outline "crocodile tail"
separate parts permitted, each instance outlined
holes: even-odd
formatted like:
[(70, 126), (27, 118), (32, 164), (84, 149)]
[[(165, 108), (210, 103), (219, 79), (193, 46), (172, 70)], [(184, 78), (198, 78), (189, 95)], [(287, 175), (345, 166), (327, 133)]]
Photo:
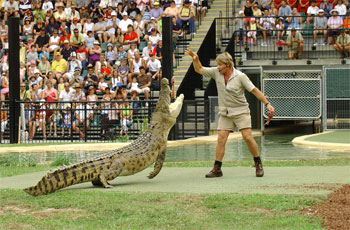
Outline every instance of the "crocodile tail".
[(48, 174), (43, 177), (35, 186), (29, 187), (24, 189), (24, 191), (33, 196), (44, 195), (69, 186), (83, 182), (90, 181), (93, 179), (93, 175), (91, 173), (87, 172), (83, 174), (81, 172), (88, 169), (87, 165), (84, 161), (84, 163), (75, 164), (68, 167), (64, 166), (53, 171), (48, 172)]

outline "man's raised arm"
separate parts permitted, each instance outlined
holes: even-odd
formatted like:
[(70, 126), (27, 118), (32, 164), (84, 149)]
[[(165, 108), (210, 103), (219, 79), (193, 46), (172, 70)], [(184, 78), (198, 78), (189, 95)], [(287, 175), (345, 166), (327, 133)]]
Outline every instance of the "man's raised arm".
[(187, 54), (191, 56), (193, 60), (193, 65), (196, 72), (201, 75), (204, 75), (204, 71), (199, 59), (198, 55), (191, 50), (190, 49), (186, 49), (188, 50), (185, 50), (185, 54)]

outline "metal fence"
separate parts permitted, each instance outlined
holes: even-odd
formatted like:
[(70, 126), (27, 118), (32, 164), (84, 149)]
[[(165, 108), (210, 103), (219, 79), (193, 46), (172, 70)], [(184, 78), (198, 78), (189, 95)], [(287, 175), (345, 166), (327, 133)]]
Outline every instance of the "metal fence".
[[(147, 129), (153, 111), (154, 111), (157, 100), (148, 100), (146, 105), (146, 101), (141, 100), (139, 101), (106, 101), (94, 103), (85, 101), (49, 102), (40, 102), (22, 101), (16, 102), (16, 106), (21, 107), (21, 117), (19, 121), (19, 127), (20, 143), (61, 142), (105, 142), (124, 141), (137, 138), (141, 134)], [(199, 136), (208, 135), (209, 131), (208, 101), (199, 98), (198, 100), (184, 101), (183, 107), (176, 124), (169, 135), (169, 139), (182, 139)], [(11, 130), (10, 125), (11, 120), (9, 114), (10, 107), (8, 101), (2, 101), (0, 110), (1, 118), (1, 138), (0, 143), (9, 143)]]
[(323, 112), (323, 117), (324, 117), (322, 126), (324, 130), (350, 129), (350, 68), (324, 67), (324, 75), (323, 82), (324, 86), (323, 105), (324, 105)]
[[(302, 70), (304, 71), (264, 71), (262, 78), (262, 91), (265, 95), (270, 103), (275, 106), (275, 112), (274, 119), (295, 120), (301, 120), (305, 119), (312, 120), (320, 119), (322, 112), (322, 92), (321, 71), (313, 70), (308, 71)], [(268, 117), (268, 110), (264, 105), (262, 113), (265, 119)]]

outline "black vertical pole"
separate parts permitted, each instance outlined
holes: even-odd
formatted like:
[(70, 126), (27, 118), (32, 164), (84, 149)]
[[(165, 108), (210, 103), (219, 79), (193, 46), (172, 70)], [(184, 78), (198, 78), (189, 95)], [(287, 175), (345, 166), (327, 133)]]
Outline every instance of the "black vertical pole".
[(162, 68), (162, 75), (163, 79), (164, 77), (168, 79), (170, 83), (173, 75), (173, 51), (172, 30), (172, 17), (162, 17)]
[(10, 110), (10, 143), (18, 143), (19, 125), (20, 108), (19, 104), (16, 104), (16, 101), (19, 101), (20, 97), (20, 88), (19, 67), (20, 69), (19, 60), (19, 18), (15, 17), (10, 17), (8, 21), (9, 47), (9, 88)]

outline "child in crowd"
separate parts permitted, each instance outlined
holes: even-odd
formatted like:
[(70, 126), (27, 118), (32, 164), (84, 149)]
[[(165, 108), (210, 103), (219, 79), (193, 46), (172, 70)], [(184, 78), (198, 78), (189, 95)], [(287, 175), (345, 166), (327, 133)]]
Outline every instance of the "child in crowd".
[(92, 49), (93, 47), (94, 49), (94, 44), (93, 44), (95, 40), (94, 35), (93, 37), (93, 33), (92, 31), (88, 31), (87, 33), (87, 37), (85, 39), (87, 47)]
[(109, 63), (112, 67), (113, 66), (115, 59), (115, 51), (113, 50), (113, 46), (110, 42), (107, 46), (107, 49), (105, 53), (105, 58)]
[(131, 100), (132, 102), (135, 98), (138, 102), (139, 100), (138, 94), (142, 92), (142, 90), (138, 87), (139, 83), (137, 81), (137, 77), (135, 76), (133, 76), (132, 80), (133, 81), (128, 84), (127, 88), (130, 88)]
[(24, 62), (21, 62), (20, 65), (20, 82), (23, 82), (25, 78), (26, 70), (26, 68)]
[(127, 137), (128, 128), (131, 124), (132, 119), (133, 111), (131, 107), (131, 106), (127, 100), (123, 102), (120, 107), (121, 111), (120, 112), (120, 118), (121, 126), (122, 126), (120, 131), (120, 135), (121, 135), (125, 134)]
[(122, 45), (119, 45), (116, 52), (115, 59), (116, 62), (115, 62), (118, 67), (119, 65), (120, 67), (121, 63), (122, 60), (127, 58), (128, 56), (127, 52), (125, 51), (124, 50)]
[(96, 92), (99, 93), (103, 93), (108, 86), (109, 85), (105, 82), (105, 78), (103, 77), (102, 76), (99, 80), (98, 88), (97, 88)]
[(65, 129), (68, 129), (68, 137), (72, 136), (71, 135), (71, 123), (72, 119), (71, 114), (71, 107), (70, 109), (69, 105), (65, 105), (63, 108), (63, 121), (61, 125), (62, 131), (62, 137), (64, 137), (65, 133)]
[(62, 115), (60, 114), (58, 110), (55, 110), (53, 114), (51, 115), (49, 119), (50, 120), (50, 124), (49, 135), (50, 137), (52, 133), (52, 127), (54, 128), (54, 132), (53, 136), (56, 137), (57, 137), (57, 127), (59, 127), (62, 117)]
[(256, 38), (257, 30), (256, 32), (257, 26), (255, 18), (250, 18), (248, 26), (248, 30), (249, 30), (247, 34), (248, 39), (248, 43), (250, 43), (250, 45), (256, 45)]
[(59, 93), (64, 90), (64, 85), (65, 81), (64, 83), (64, 78), (59, 78), (58, 82), (57, 89), (59, 92)]
[(121, 64), (121, 65), (118, 70), (119, 74), (120, 78), (121, 76), (123, 86), (127, 86), (128, 82), (129, 66), (128, 68), (126, 59), (122, 59)]

